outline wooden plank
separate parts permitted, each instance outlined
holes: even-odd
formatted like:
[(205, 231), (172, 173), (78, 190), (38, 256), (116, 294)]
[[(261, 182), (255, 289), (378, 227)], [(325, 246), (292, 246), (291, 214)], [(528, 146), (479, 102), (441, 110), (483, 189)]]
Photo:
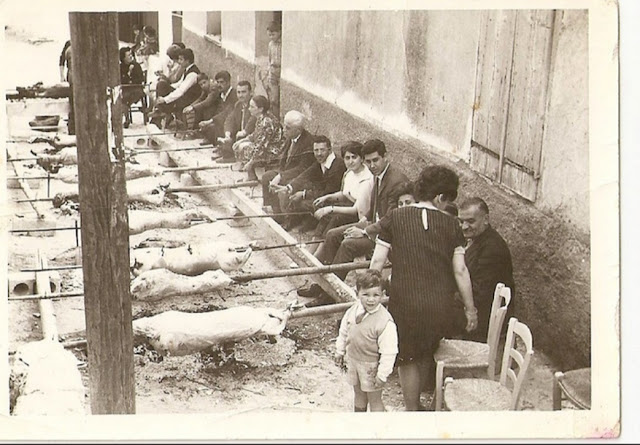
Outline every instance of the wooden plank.
[(122, 107), (117, 100), (109, 113), (107, 102), (109, 98), (108, 89), (120, 84), (117, 30), (117, 13), (70, 12), (69, 19), (71, 33), (74, 101), (77, 136), (79, 191), (81, 222), (85, 318), (87, 328), (89, 385), (92, 414), (135, 414), (135, 379), (133, 357), (132, 309), (130, 294), (129, 241), (125, 163), (125, 154), (122, 145)]
[[(514, 162), (538, 173), (542, 144), (543, 128), (549, 75), (554, 11), (544, 10), (522, 10), (517, 12), (516, 30), (509, 109), (509, 116), (505, 144), (505, 156)], [(504, 183), (517, 190), (516, 184)]]
[(498, 154), (503, 146), (507, 119), (509, 86), (511, 74), (513, 41), (515, 26), (516, 13), (512, 10), (487, 11), (483, 15), (483, 23), (480, 27), (481, 31), (478, 55), (478, 68), (476, 78), (476, 96), (474, 108), (472, 139)]

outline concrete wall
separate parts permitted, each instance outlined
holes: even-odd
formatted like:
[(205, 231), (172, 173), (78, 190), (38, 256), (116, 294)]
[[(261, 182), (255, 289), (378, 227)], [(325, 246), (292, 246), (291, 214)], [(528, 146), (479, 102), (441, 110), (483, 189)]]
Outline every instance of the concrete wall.
[[(388, 11), (300, 12), (286, 11), (283, 15), (283, 49), (282, 110), (298, 109), (310, 117), (309, 131), (328, 135), (336, 146), (349, 139), (364, 140), (376, 137), (386, 142), (393, 160), (413, 179), (426, 164), (439, 163), (453, 168), (461, 177), (460, 200), (470, 196), (483, 196), (490, 207), (492, 223), (508, 242), (512, 252), (517, 287), (516, 316), (532, 328), (536, 346), (552, 356), (559, 367), (589, 366), (590, 362), (590, 259), (588, 183), (587, 15), (580, 11), (564, 11), (558, 14), (543, 151), (542, 174), (537, 201), (533, 204), (491, 183), (469, 168), (468, 164), (479, 33), (479, 11)], [(251, 20), (252, 12), (236, 13), (234, 30), (226, 32), (223, 18), (223, 49), (207, 41), (201, 35), (185, 30), (183, 42), (194, 49), (198, 66), (211, 74), (222, 68), (228, 69), (235, 79), (254, 78), (256, 60), (228, 49), (234, 45), (246, 47), (244, 35), (231, 42)]]
[(588, 91), (588, 19), (586, 11), (569, 10), (556, 12), (556, 52), (553, 56), (548, 113), (545, 120), (546, 130), (543, 141), (542, 174), (538, 192), (539, 205), (546, 210), (556, 213), (584, 231), (589, 232), (589, 124)]

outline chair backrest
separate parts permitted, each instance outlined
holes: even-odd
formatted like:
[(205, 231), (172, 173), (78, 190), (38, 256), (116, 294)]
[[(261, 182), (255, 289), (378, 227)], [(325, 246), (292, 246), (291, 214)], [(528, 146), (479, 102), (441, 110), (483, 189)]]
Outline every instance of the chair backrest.
[[(509, 321), (506, 342), (503, 357), (500, 378), (500, 383), (507, 387), (507, 377), (513, 385), (512, 392), (512, 396), (510, 409), (515, 410), (518, 405), (521, 389), (526, 376), (533, 352), (533, 341), (531, 332), (527, 325), (518, 321), (514, 316)], [(520, 338), (525, 348), (524, 356), (516, 348), (516, 337)], [(517, 364), (517, 371), (514, 369), (513, 362)]]
[(489, 350), (488, 364), (489, 362), (488, 374), (493, 380), (495, 375), (495, 365), (502, 326), (506, 317), (507, 310), (511, 300), (511, 289), (502, 283), (498, 283), (495, 288), (488, 327), (487, 342)]

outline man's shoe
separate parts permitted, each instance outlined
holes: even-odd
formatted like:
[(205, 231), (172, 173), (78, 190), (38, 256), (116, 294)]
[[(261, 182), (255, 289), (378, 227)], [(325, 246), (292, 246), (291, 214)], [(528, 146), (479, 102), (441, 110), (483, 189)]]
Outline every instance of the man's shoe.
[(321, 287), (317, 284), (313, 282), (310, 286), (303, 287), (297, 290), (297, 294), (302, 297), (309, 298), (319, 297), (324, 292)]

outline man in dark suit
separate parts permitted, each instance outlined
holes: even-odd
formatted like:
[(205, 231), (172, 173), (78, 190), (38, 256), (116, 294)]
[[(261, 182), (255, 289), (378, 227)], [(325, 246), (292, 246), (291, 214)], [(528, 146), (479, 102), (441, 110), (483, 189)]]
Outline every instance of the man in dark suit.
[(217, 111), (215, 115), (210, 119), (203, 121), (200, 127), (208, 142), (215, 144), (218, 137), (224, 137), (224, 126), (226, 118), (232, 111), (238, 99), (236, 91), (231, 85), (231, 74), (227, 71), (219, 71), (214, 77), (220, 91), (221, 91)]
[(238, 99), (233, 109), (225, 119), (224, 128), (224, 137), (218, 137), (216, 141), (209, 138), (216, 136), (211, 132), (205, 135), (207, 141), (211, 143), (220, 143), (220, 151), (223, 161), (235, 161), (232, 145), (235, 141), (245, 137), (255, 130), (256, 120), (249, 112), (248, 106), (252, 96), (252, 88), (250, 82), (243, 80), (238, 82), (236, 89)]
[(178, 62), (186, 68), (181, 79), (174, 84), (170, 84), (165, 80), (159, 80), (156, 89), (158, 97), (156, 104), (156, 109), (152, 114), (152, 118), (150, 122), (159, 127), (162, 125), (162, 119), (167, 115), (167, 120), (164, 125), (168, 126), (173, 119), (174, 115), (178, 120), (185, 121), (182, 115), (183, 109), (195, 101), (201, 95), (201, 88), (197, 81), (197, 77), (200, 72), (199, 68), (194, 64), (194, 54), (191, 49), (187, 48), (181, 50), (178, 56)]
[(478, 327), (472, 332), (464, 332), (463, 338), (469, 340), (486, 342), (490, 314), (496, 285), (501, 282), (511, 289), (511, 295), (512, 299), (507, 314), (507, 319), (513, 311), (515, 292), (511, 255), (507, 244), (498, 232), (489, 224), (489, 210), (486, 202), (478, 197), (474, 197), (463, 202), (459, 208), (459, 218), (464, 236), (467, 240), (467, 245), (465, 253), (465, 261), (471, 277), (474, 302), (478, 312)]
[(314, 229), (318, 222), (311, 213), (314, 209), (313, 201), (319, 197), (340, 190), (343, 176), (346, 170), (344, 161), (335, 155), (331, 148), (331, 142), (325, 135), (314, 136), (313, 151), (316, 162), (301, 173), (286, 185), (289, 195), (289, 201), (286, 211), (293, 212), (309, 211), (310, 213), (307, 218), (297, 218), (289, 224), (294, 224), (299, 221), (305, 223), (305, 229)]
[[(285, 114), (283, 130), (286, 138), (277, 170), (266, 171), (262, 177), (263, 205), (272, 207), (274, 213), (279, 213), (288, 206), (289, 196), (286, 185), (297, 176), (316, 162), (313, 151), (313, 136), (304, 128), (305, 118), (303, 114), (293, 109)], [(279, 217), (277, 220), (282, 221)]]
[[(357, 223), (348, 224), (329, 230), (326, 235), (323, 249), (318, 258), (323, 264), (336, 264), (352, 262), (356, 258), (360, 256), (371, 256), (375, 244), (373, 238), (366, 232), (365, 228), (381, 219), (386, 213), (397, 206), (398, 189), (408, 180), (407, 176), (396, 167), (390, 163), (384, 143), (376, 138), (364, 143), (362, 150), (365, 163), (374, 176), (374, 187), (371, 198), (370, 210), (366, 220), (362, 220)], [(314, 297), (321, 296), (324, 291), (316, 284), (312, 284), (310, 287), (299, 289), (298, 294), (305, 297)], [(344, 280), (348, 272), (336, 272), (337, 276)]]

